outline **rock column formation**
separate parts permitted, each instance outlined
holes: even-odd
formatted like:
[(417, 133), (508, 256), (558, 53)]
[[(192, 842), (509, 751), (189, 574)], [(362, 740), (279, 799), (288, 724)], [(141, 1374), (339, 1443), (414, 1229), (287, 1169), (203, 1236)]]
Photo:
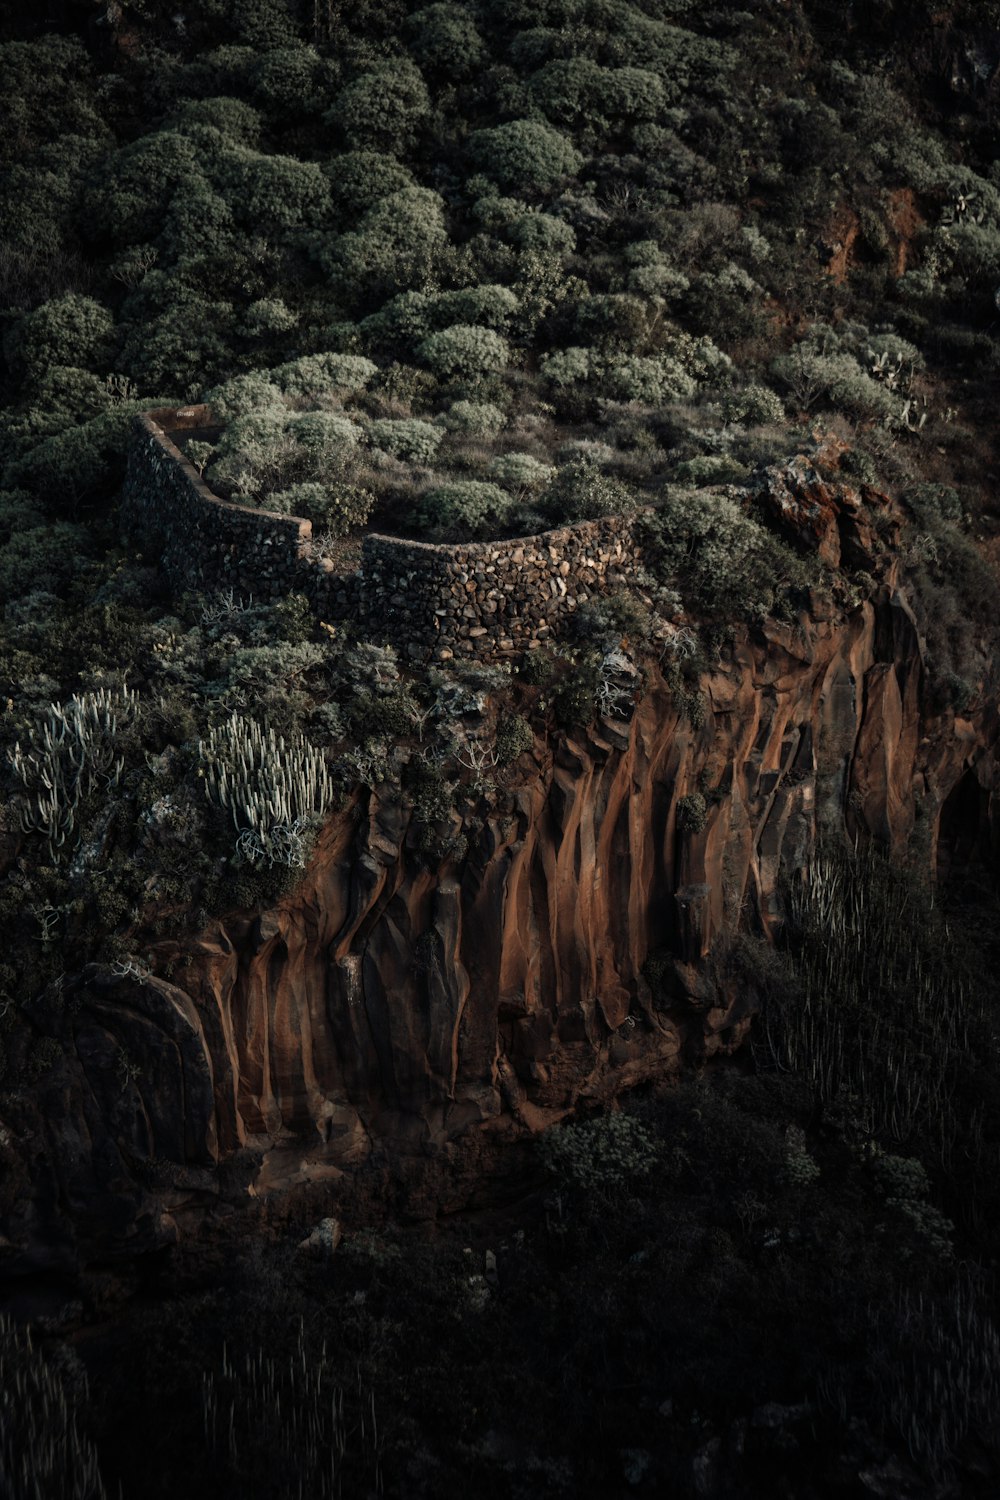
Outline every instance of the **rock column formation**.
[(269, 911), (230, 913), (186, 945), (161, 944), (154, 978), (90, 968), (72, 982), (66, 1014), (68, 1060), (40, 1093), (36, 1118), (3, 1122), (3, 1149), (19, 1177), (0, 1205), (7, 1262), (16, 1267), (147, 1248), (167, 1241), (217, 1204), (335, 1177), (376, 1150), (411, 1160), (464, 1151), (471, 1141), (540, 1129), (574, 1108), (737, 1046), (751, 1024), (749, 999), (718, 979), (717, 959), (738, 927), (773, 933), (781, 923), (781, 882), (807, 867), (821, 834), (871, 836), (932, 866), (994, 829), (996, 706), (965, 720), (924, 711), (921, 643), (904, 596), (888, 587), (848, 616), (738, 630), (718, 665), (699, 682), (704, 711), (692, 720), (661, 677), (651, 682), (631, 720), (600, 721), (588, 730), (536, 743), (465, 821), (466, 852), (435, 866), (419, 851), (400, 789), (385, 784), (329, 819), (298, 889)]

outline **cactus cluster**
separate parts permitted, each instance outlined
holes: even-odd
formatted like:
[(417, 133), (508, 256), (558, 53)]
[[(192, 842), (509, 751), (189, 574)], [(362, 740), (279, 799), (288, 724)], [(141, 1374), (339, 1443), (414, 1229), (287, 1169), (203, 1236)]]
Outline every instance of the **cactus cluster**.
[(0, 1316), (0, 1493), (8, 1500), (106, 1500), (107, 1493), (101, 1477), (96, 1451), (80, 1427), (73, 1402), (62, 1380), (33, 1344), (30, 1330), (22, 1331), (4, 1316)]
[(972, 1433), (993, 1429), (1000, 1404), (1000, 1334), (986, 1311), (987, 1302), (974, 1270), (963, 1266), (949, 1291), (937, 1295), (920, 1290), (905, 1289), (896, 1304), (884, 1307), (877, 1323), (870, 1364), (877, 1381), (883, 1418), (906, 1442), (910, 1458), (919, 1468), (940, 1479), (954, 1478), (954, 1463)]
[(199, 753), (207, 797), (215, 806), (230, 812), (237, 835), (237, 852), (252, 865), (281, 863), (293, 867), (304, 863), (305, 851), (304, 832), (311, 818), (322, 816), (334, 802), (334, 787), (322, 753), (298, 733), (287, 738), (234, 711), (228, 719), (210, 729), (208, 740), (199, 741)]
[[(833, 847), (820, 850), (802, 886), (792, 893), (790, 930), (798, 956), (800, 987), (795, 998), (776, 1001), (764, 1010), (765, 1038), (776, 1062), (810, 1080), (819, 1107), (847, 1098), (870, 1133), (905, 1141), (921, 1128), (947, 1163), (960, 1129), (961, 1105), (955, 1088), (969, 1050), (969, 1029), (975, 1015), (974, 993), (948, 944), (947, 930), (935, 928), (927, 898), (906, 875), (892, 870), (875, 850), (848, 851)], [(923, 912), (924, 934), (921, 941), (902, 943), (899, 935), (913, 930), (915, 909)]]
[(324, 1346), (318, 1359), (308, 1347), (303, 1323), (300, 1318), (296, 1348), (285, 1358), (273, 1357), (258, 1348), (237, 1362), (224, 1346), (220, 1371), (204, 1373), (202, 1399), (206, 1445), (219, 1466), (238, 1478), (246, 1500), (280, 1493), (307, 1495), (316, 1500), (335, 1500), (343, 1495), (344, 1468), (365, 1472), (367, 1494), (382, 1495), (381, 1440), (373, 1394), (359, 1386), (356, 1398), (346, 1402), (344, 1390), (334, 1385)]
[(124, 758), (119, 752), (119, 735), (134, 721), (139, 709), (138, 693), (123, 687), (75, 695), (65, 704), (50, 704), (45, 720), (35, 727), (25, 748), (17, 741), (9, 757), (12, 770), (25, 789), (17, 804), (21, 830), (40, 832), (47, 837), (52, 858), (75, 832), (79, 805), (101, 782), (108, 792), (118, 786), (124, 769)]

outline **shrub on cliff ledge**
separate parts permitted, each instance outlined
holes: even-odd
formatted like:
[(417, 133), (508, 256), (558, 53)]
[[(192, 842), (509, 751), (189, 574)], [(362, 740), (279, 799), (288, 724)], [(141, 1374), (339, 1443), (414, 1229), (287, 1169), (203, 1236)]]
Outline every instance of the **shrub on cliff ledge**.
[(685, 604), (713, 617), (728, 620), (758, 618), (788, 607), (795, 593), (809, 587), (815, 578), (810, 566), (751, 516), (737, 501), (723, 494), (694, 491), (674, 491), (660, 511), (643, 524), (647, 564), (662, 582), (679, 586)]
[(648, 1176), (656, 1165), (658, 1150), (656, 1139), (643, 1124), (632, 1116), (619, 1112), (588, 1121), (557, 1127), (546, 1132), (539, 1140), (539, 1151), (545, 1168), (561, 1184), (582, 1195), (613, 1196), (622, 1193), (638, 1180)]

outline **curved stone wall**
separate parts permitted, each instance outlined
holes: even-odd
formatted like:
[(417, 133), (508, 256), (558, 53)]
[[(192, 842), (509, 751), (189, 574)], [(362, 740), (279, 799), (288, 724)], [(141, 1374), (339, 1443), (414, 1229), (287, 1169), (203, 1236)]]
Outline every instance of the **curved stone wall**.
[(211, 411), (205, 406), (150, 411), (136, 419), (122, 500), (122, 527), (126, 537), (157, 549), (174, 586), (208, 591), (227, 587), (262, 600), (275, 600), (292, 591), (305, 592), (324, 621), (355, 623), (394, 645), (411, 660), (448, 660), (454, 657), (496, 658), (535, 648), (551, 634), (556, 623), (592, 597), (625, 584), (642, 555), (634, 539), (634, 516), (610, 516), (562, 527), (535, 536), (481, 543), (429, 544), (369, 533), (363, 540), (360, 570), (344, 574), (309, 556), (312, 527), (310, 521), (232, 504), (213, 494), (170, 436), (211, 429)]
[(215, 495), (176, 445), (170, 434), (190, 433), (211, 427), (211, 413), (205, 405), (176, 409), (159, 409), (137, 416), (130, 446), (121, 506), (122, 530), (127, 539), (140, 540), (158, 550), (163, 566), (176, 586), (208, 591), (232, 586), (236, 591), (270, 601), (297, 589), (307, 589), (316, 569), (304, 554), (313, 529), (310, 521), (232, 504)]

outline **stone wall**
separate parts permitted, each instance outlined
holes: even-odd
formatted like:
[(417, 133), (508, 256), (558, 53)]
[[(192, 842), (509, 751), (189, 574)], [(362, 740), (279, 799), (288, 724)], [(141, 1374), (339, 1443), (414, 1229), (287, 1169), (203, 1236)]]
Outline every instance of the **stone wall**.
[(551, 634), (554, 624), (591, 597), (625, 582), (637, 556), (630, 522), (617, 516), (559, 528), (533, 537), (474, 544), (432, 545), (369, 534), (363, 545), (363, 570), (370, 625), (384, 619), (390, 621), (397, 641), (410, 657), (502, 656), (535, 647)]
[(122, 525), (125, 536), (157, 548), (174, 586), (208, 591), (229, 587), (260, 600), (275, 600), (294, 590), (307, 594), (322, 620), (356, 624), (394, 645), (411, 660), (489, 659), (535, 648), (579, 605), (626, 582), (642, 555), (634, 539), (632, 517), (611, 516), (574, 524), (530, 537), (480, 543), (428, 544), (369, 533), (363, 540), (360, 570), (338, 574), (329, 561), (310, 558), (311, 522), (233, 504), (214, 495), (170, 437), (212, 428), (207, 406), (155, 410), (137, 418), (122, 500)]
[(137, 416), (129, 453), (121, 507), (122, 531), (126, 537), (157, 549), (164, 567), (175, 586), (208, 591), (231, 586), (239, 593), (271, 602), (294, 590), (308, 590), (317, 570), (304, 554), (313, 530), (310, 521), (228, 503), (214, 495), (168, 434), (193, 433), (211, 426), (211, 413), (205, 405), (178, 409), (159, 409)]

